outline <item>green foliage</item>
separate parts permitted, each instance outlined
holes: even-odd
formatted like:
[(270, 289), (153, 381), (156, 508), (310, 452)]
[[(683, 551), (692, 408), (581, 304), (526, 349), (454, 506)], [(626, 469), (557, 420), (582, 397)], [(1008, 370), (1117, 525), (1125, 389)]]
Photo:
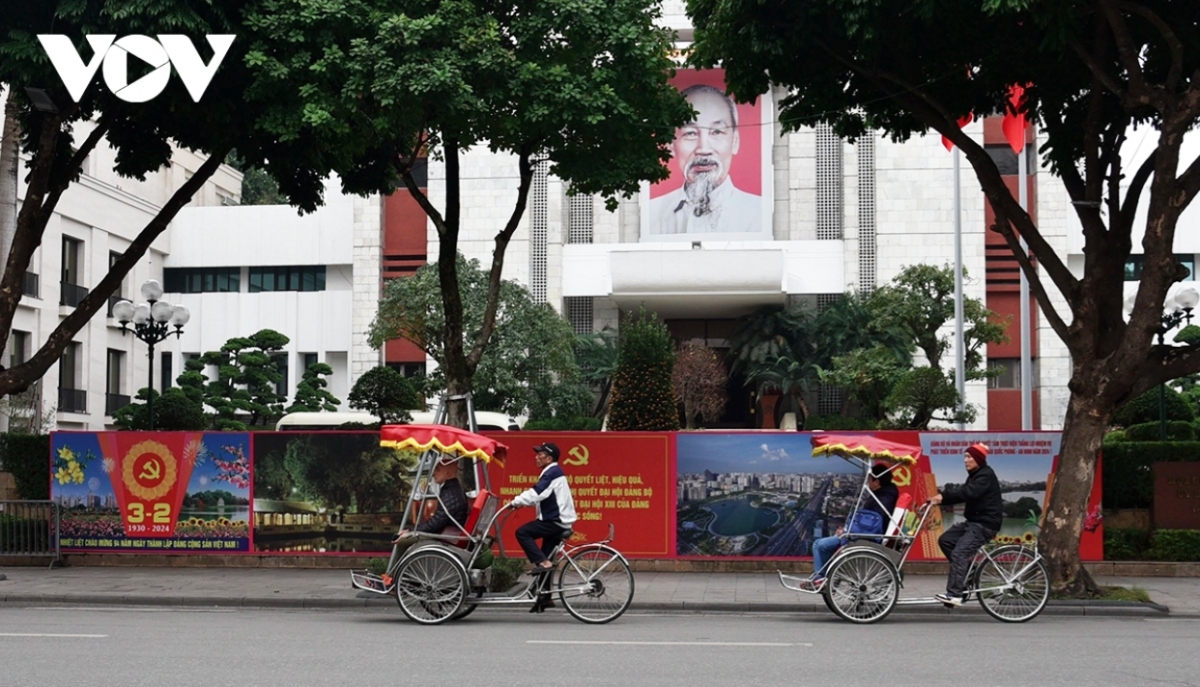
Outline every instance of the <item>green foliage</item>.
[[(200, 3), (150, 1), (125, 3), (48, 0), (30, 3), (6, 3), (0, 14), (0, 83), (8, 84), (19, 130), (7, 143), (18, 143), (29, 164), (22, 167), (26, 203), (39, 203), (36, 211), (20, 212), (10, 262), (9, 284), (27, 270), (61, 197), (73, 197), (67, 188), (79, 179), (83, 163), (103, 140), (103, 163), (123, 178), (144, 180), (150, 173), (169, 168), (176, 149), (191, 150), (205, 162), (176, 187), (166, 189), (178, 196), (157, 203), (159, 210), (143, 225), (125, 227), (133, 241), (111, 267), (92, 277), (89, 296), (62, 323), (64, 336), (49, 338), (38, 354), (12, 369), (0, 370), (0, 395), (24, 390), (56, 361), (63, 348), (103, 305), (191, 196), (218, 168), (218, 164), (235, 147), (249, 167), (266, 169), (278, 179), (288, 200), (310, 212), (319, 205), (332, 164), (343, 163), (368, 139), (366, 118), (347, 118), (338, 123), (339, 137), (316, 131), (318, 122), (303, 115), (308, 96), (300, 83), (282, 83), (268, 92), (252, 87), (263, 64), (246, 58), (249, 47), (267, 42), (288, 41), (292, 36), (258, 31), (252, 18), (295, 13), (297, 8), (270, 0), (210, 0)], [(180, 34), (191, 38), (205, 60), (210, 58), (205, 35), (229, 34), (237, 36), (198, 104), (179, 78), (172, 78), (152, 103), (129, 104), (114, 96), (101, 78), (94, 78), (78, 104), (73, 103), (35, 34), (64, 34), (91, 59), (85, 35)], [(21, 84), (43, 88), (60, 107), (56, 114), (36, 110)], [(18, 299), (0, 301), (0, 348), (8, 335)]]
[[(969, 423), (975, 420), (975, 409), (968, 404), (961, 413), (957, 409), (959, 396), (952, 380), (940, 368), (928, 367), (918, 367), (904, 372), (886, 400), (886, 406), (891, 411), (890, 424), (898, 428), (925, 430), (933, 420)], [(938, 415), (938, 411), (947, 411), (946, 415)]]
[(1153, 501), (1153, 485), (1152, 464), (1156, 462), (1187, 462), (1200, 461), (1200, 442), (1138, 442), (1128, 441), (1104, 446), (1102, 456), (1103, 484), (1102, 502), (1106, 508), (1151, 508)]
[[(1127, 426), (1124, 432), (1126, 441), (1141, 442), (1159, 441), (1165, 424), (1156, 421)], [(1179, 420), (1165, 422), (1166, 441), (1177, 442), (1187, 442), (1196, 441), (1197, 437), (1195, 429), (1192, 423)]]
[(1104, 556), (1106, 560), (1147, 560), (1147, 553), (1151, 544), (1151, 536), (1148, 530), (1133, 528), (1119, 528), (1105, 527), (1103, 532), (1104, 536)]
[(491, 567), (492, 571), (491, 591), (506, 591), (514, 585), (523, 573), (525, 563), (524, 559), (500, 555), (495, 558)]
[(1175, 342), (1186, 345), (1193, 346), (1200, 344), (1200, 326), (1189, 323), (1177, 332), (1173, 339)]
[(668, 328), (643, 307), (635, 314), (627, 315), (620, 328), (619, 356), (617, 370), (614, 374), (611, 407), (608, 422), (610, 431), (673, 431), (679, 429), (679, 420), (672, 387), (672, 374), (675, 356)]
[(687, 429), (696, 429), (698, 418), (710, 423), (717, 421), (723, 412), (728, 400), (727, 388), (728, 376), (716, 353), (710, 349), (686, 343), (676, 353), (672, 382), (676, 398), (682, 404)]
[(324, 377), (333, 374), (332, 368), (324, 363), (314, 363), (306, 369), (301, 380), (298, 384), (295, 396), (291, 405), (285, 409), (285, 413), (304, 412), (333, 412), (337, 410), (340, 402), (327, 388), (328, 384)]
[(598, 431), (602, 429), (603, 422), (601, 418), (578, 416), (569, 418), (554, 417), (537, 420), (530, 420), (521, 428), (526, 431)]
[(549, 159), (549, 171), (582, 194), (637, 194), (640, 181), (664, 179), (674, 128), (686, 121), (690, 110), (667, 80), (673, 68), (670, 56), (674, 32), (654, 25), (659, 8), (647, 0), (611, 0), (601, 9), (591, 0), (523, 1), (500, 6), (462, 1), (429, 3), (418, 0), (348, 0), (333, 4), (315, 0), (295, 0), (282, 12), (272, 3), (245, 12), (254, 34), (246, 42), (248, 64), (257, 77), (246, 94), (252, 102), (266, 101), (281, 93), (302, 93), (307, 101), (302, 109), (283, 110), (259, 125), (286, 141), (311, 128), (317, 140), (333, 139), (352, 148), (334, 160), (344, 183), (354, 191), (392, 192), (395, 183), (426, 150), (440, 155), (448, 144), (463, 150), (482, 145), (494, 151)]
[(1195, 420), (1195, 410), (1179, 392), (1168, 385), (1164, 388), (1154, 388), (1137, 397), (1117, 410), (1112, 417), (1112, 425), (1122, 427), (1158, 421), (1160, 417), (1160, 393), (1164, 393), (1165, 405), (1165, 416), (1167, 420), (1191, 421)]
[[(535, 303), (527, 289), (514, 280), (501, 281), (496, 312), (496, 329), (476, 368), (472, 384), (475, 406), (538, 419), (558, 415), (574, 416), (587, 413), (594, 399), (575, 358), (576, 337), (569, 323), (545, 303)], [(429, 378), (427, 388), (432, 394), (446, 391), (445, 313), (437, 263), (423, 265), (413, 276), (389, 281), (370, 333), (372, 346), (381, 346), (387, 340), (402, 336), (417, 344), (440, 365)], [(476, 259), (468, 261), (460, 255), (457, 259), (458, 289), (463, 298), (464, 348), (484, 324), (489, 276)]]
[(132, 403), (113, 412), (113, 423), (120, 430), (149, 430), (149, 408), (147, 402), (152, 395), (154, 410), (154, 429), (160, 431), (204, 430), (210, 426), (210, 418), (205, 414), (203, 404), (190, 398), (182, 388), (172, 387), (162, 394), (150, 388), (141, 388), (135, 397), (141, 403)]
[(6, 433), (0, 435), (0, 469), (13, 475), (17, 492), (21, 498), (29, 500), (42, 500), (49, 499), (50, 475), (50, 437), (46, 435), (26, 435)]
[[(941, 267), (917, 263), (904, 268), (891, 283), (873, 291), (867, 304), (875, 319), (875, 325), (879, 330), (900, 332), (908, 342), (924, 353), (930, 367), (941, 368), (942, 356), (951, 346), (950, 335), (938, 335), (945, 325), (954, 321), (954, 270), (949, 264)], [(983, 365), (987, 344), (1007, 342), (1004, 323), (978, 299), (964, 297), (963, 302), (964, 314), (965, 364), (968, 380), (984, 379), (990, 375)], [(965, 268), (962, 277), (968, 277)]]
[(606, 327), (602, 332), (580, 335), (576, 341), (575, 356), (583, 379), (599, 392), (591, 415), (596, 418), (602, 418), (607, 414), (611, 392), (613, 375), (616, 371), (619, 352), (617, 335)]
[(1162, 529), (1154, 531), (1133, 528), (1123, 529), (1105, 527), (1104, 532), (1104, 559), (1113, 561), (1142, 560), (1180, 562), (1191, 562), (1200, 561), (1200, 530), (1178, 530)]
[(1152, 560), (1167, 561), (1200, 561), (1200, 531), (1194, 530), (1173, 530), (1161, 529), (1154, 532), (1148, 555)]
[(411, 422), (412, 418), (410, 411), (422, 407), (422, 400), (412, 382), (398, 371), (385, 365), (381, 365), (365, 372), (355, 383), (348, 396), (349, 404), (351, 408), (371, 413), (382, 420), (383, 424), (391, 424)]
[[(211, 351), (185, 363), (185, 370), (176, 380), (185, 395), (194, 401), (198, 400), (214, 410), (213, 429), (221, 431), (244, 431), (250, 427), (272, 426), (282, 416), (284, 397), (276, 393), (276, 385), (284, 379), (276, 357), (282, 355), (289, 340), (287, 336), (270, 329), (263, 329), (248, 337), (235, 337), (228, 340), (219, 351)], [(211, 365), (217, 369), (217, 379), (209, 380), (203, 372)]]
[[(306, 436), (289, 442), (281, 460), (292, 489), (282, 493), (301, 495), (305, 499), (329, 508), (348, 508), (353, 502), (360, 513), (400, 511), (412, 486), (408, 476), (419, 458), (415, 453), (374, 446), (355, 455), (347, 455), (335, 444), (313, 436)], [(276, 472), (271, 475), (272, 493), (287, 486)]]
[(893, 349), (879, 345), (868, 348), (857, 348), (844, 355), (835, 356), (831, 360), (829, 369), (822, 369), (819, 373), (820, 382), (844, 389), (848, 400), (858, 405), (866, 416), (873, 419), (873, 424), (886, 419), (888, 397), (909, 369), (911, 357), (900, 358)]

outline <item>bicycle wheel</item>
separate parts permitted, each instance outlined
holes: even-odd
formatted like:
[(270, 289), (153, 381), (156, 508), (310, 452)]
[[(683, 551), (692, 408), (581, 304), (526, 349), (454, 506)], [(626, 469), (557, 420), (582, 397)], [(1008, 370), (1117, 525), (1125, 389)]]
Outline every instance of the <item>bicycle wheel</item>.
[(848, 621), (864, 624), (877, 622), (887, 616), (896, 604), (899, 588), (895, 566), (880, 555), (868, 552), (852, 552), (839, 559), (830, 567), (823, 595), (828, 597), (828, 604), (837, 615)]
[(1005, 546), (992, 552), (990, 560), (985, 559), (974, 575), (973, 586), (979, 595), (979, 601), (986, 612), (996, 619), (1007, 622), (1026, 622), (1041, 612), (1048, 600), (1050, 588), (1047, 570), (1042, 561), (1026, 548), (1018, 546)]
[(468, 579), (462, 564), (450, 554), (435, 547), (430, 547), (424, 550), (413, 552), (400, 564), (396, 574), (398, 604), (407, 617), (421, 624), (438, 624), (466, 614), (460, 614), (468, 588)]
[(584, 622), (597, 624), (610, 622), (618, 617), (628, 609), (634, 595), (634, 578), (628, 562), (615, 550), (605, 545), (571, 552), (559, 569), (557, 579), (560, 600), (571, 615)]

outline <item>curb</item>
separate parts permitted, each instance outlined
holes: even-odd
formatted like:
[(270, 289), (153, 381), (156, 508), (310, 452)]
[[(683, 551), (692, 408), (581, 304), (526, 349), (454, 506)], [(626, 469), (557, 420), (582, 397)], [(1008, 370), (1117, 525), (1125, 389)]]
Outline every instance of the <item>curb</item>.
[[(273, 597), (184, 597), (174, 596), (79, 594), (65, 595), (12, 594), (0, 596), (0, 604), (28, 605), (32, 604), (160, 607), (183, 608), (340, 609), (363, 608), (392, 608), (394, 603), (389, 597), (305, 598)], [(635, 600), (628, 610), (637, 612), (728, 613), (780, 613), (832, 615), (822, 603), (799, 602), (795, 603), (723, 602), (639, 602)], [(1058, 616), (1121, 617), (1162, 617), (1181, 618), (1200, 617), (1200, 614), (1172, 614), (1168, 607), (1157, 603), (1061, 600), (1048, 602), (1042, 614)], [(987, 616), (982, 608), (972, 605), (953, 610), (931, 605), (927, 606), (902, 606), (891, 612), (902, 615)]]

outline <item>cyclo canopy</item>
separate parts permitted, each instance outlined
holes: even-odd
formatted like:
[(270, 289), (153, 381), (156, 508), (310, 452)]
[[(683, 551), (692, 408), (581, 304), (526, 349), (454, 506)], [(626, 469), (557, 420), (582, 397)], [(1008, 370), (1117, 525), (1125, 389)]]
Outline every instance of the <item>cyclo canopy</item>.
[(479, 435), (463, 429), (442, 425), (386, 425), (381, 428), (380, 446), (424, 452), (433, 450), (460, 458), (468, 458), (486, 463), (494, 461), (503, 467), (507, 452), (507, 446), (493, 439)]
[(867, 434), (822, 434), (812, 435), (812, 456), (835, 455), (847, 460), (858, 459), (863, 462), (883, 462), (893, 465), (915, 465), (923, 454), (921, 447), (884, 440)]

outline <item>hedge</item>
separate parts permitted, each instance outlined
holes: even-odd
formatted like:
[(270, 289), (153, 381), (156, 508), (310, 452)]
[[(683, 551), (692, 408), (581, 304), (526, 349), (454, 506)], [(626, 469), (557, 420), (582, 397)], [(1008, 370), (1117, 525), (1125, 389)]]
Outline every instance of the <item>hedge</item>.
[(1165, 428), (1166, 441), (1181, 442), (1187, 442), (1196, 441), (1197, 437), (1194, 425), (1189, 422), (1177, 420), (1161, 423), (1156, 421), (1132, 425), (1124, 429), (1125, 441), (1142, 442), (1154, 442), (1159, 441)]
[(17, 491), (22, 499), (31, 500), (45, 500), (50, 498), (49, 490), (50, 480), (50, 439), (48, 435), (0, 434), (0, 469), (13, 474)]
[(1151, 508), (1153, 501), (1153, 483), (1152, 464), (1156, 462), (1187, 462), (1200, 461), (1200, 442), (1139, 442), (1130, 441), (1105, 444), (1103, 448), (1102, 479), (1102, 503), (1105, 508)]
[(1171, 530), (1165, 529), (1152, 532), (1140, 529), (1122, 529), (1106, 527), (1104, 531), (1104, 556), (1106, 560), (1140, 560), (1182, 562), (1200, 561), (1200, 530)]

